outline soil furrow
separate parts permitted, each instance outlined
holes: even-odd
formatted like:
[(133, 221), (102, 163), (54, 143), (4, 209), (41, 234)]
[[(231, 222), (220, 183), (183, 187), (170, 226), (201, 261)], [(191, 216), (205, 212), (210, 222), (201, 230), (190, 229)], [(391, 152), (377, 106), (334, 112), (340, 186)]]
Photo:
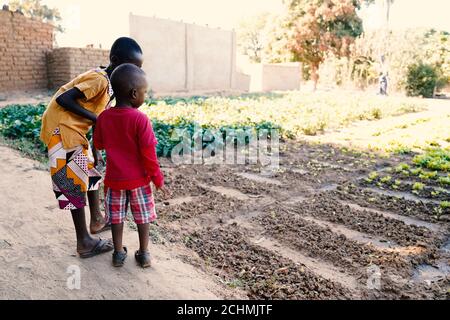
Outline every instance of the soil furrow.
[[(321, 195), (316, 195), (315, 197), (301, 203), (298, 203), (293, 206), (296, 212), (302, 216), (312, 216), (336, 224), (345, 226), (360, 233), (370, 235), (377, 246), (384, 247), (389, 247), (388, 240), (393, 244), (396, 243), (400, 246), (424, 246), (435, 245), (439, 246), (439, 235), (424, 227), (409, 225), (399, 220), (388, 218), (378, 213), (362, 210), (356, 210), (343, 204), (337, 200)], [(363, 240), (368, 236), (355, 234), (354, 239), (361, 238)], [(348, 232), (350, 238), (354, 237)], [(339, 229), (338, 225), (333, 228)]]
[(344, 299), (352, 296), (351, 292), (338, 284), (319, 277), (307, 270), (306, 266), (297, 264), (266, 249), (248, 242), (245, 231), (236, 226), (231, 225), (226, 228), (209, 229), (202, 232), (192, 234), (188, 246), (198, 253), (206, 262), (223, 271), (222, 277), (226, 277), (228, 282), (242, 287), (247, 291), (250, 298), (257, 299)]
[(371, 212), (375, 214), (381, 215), (387, 218), (401, 221), (408, 225), (420, 227), (424, 227), (432, 231), (437, 232), (442, 231), (443, 227), (437, 224), (424, 221), (414, 218), (397, 214), (395, 213), (369, 208), (363, 207), (357, 204), (352, 203), (347, 201), (340, 201), (340, 203), (349, 207), (355, 210)]

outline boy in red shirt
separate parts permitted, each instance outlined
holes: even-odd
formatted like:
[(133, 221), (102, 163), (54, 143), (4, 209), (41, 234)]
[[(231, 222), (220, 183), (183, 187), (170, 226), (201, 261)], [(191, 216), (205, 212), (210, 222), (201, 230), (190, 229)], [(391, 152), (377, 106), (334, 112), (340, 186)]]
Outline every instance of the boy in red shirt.
[(116, 100), (116, 107), (104, 111), (98, 118), (94, 134), (94, 145), (99, 150), (106, 150), (107, 158), (105, 183), (105, 201), (106, 213), (110, 216), (114, 246), (113, 265), (118, 267), (123, 265), (127, 255), (127, 248), (122, 246), (123, 224), (129, 203), (138, 228), (140, 247), (135, 256), (138, 263), (144, 268), (150, 266), (150, 255), (148, 251), (149, 233), (149, 223), (156, 219), (155, 205), (150, 185), (150, 181), (167, 196), (167, 191), (164, 187), (164, 179), (160, 169), (156, 154), (156, 146), (157, 142), (150, 121), (146, 115), (138, 110), (144, 101), (148, 86), (144, 71), (132, 64), (122, 64), (111, 74), (111, 84)]

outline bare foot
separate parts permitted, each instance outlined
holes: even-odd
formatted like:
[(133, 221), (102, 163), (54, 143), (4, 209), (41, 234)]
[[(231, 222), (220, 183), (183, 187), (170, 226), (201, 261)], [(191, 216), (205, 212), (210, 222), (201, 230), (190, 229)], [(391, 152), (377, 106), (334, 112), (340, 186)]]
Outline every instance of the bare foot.
[(98, 220), (94, 221), (91, 218), (90, 227), (90, 233), (93, 234), (97, 234), (107, 230), (110, 230), (111, 226), (111, 224), (107, 222), (105, 218), (100, 215), (97, 217), (99, 217)]

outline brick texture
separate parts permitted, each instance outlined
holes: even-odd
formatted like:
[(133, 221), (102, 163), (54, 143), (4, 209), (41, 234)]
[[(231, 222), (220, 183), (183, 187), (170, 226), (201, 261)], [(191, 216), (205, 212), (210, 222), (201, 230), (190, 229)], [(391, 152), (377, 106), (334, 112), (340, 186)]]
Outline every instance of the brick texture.
[(107, 66), (109, 62), (109, 50), (96, 49), (92, 48), (56, 48), (47, 54), (48, 86), (51, 89), (56, 89), (68, 82), (78, 75), (92, 68), (100, 66)]
[(0, 94), (12, 91), (43, 89), (47, 87), (48, 83), (47, 75), (46, 54), (52, 50), (53, 42), (53, 35), (54, 27), (50, 24), (44, 23), (34, 19), (27, 18), (20, 14), (4, 10), (0, 10)]

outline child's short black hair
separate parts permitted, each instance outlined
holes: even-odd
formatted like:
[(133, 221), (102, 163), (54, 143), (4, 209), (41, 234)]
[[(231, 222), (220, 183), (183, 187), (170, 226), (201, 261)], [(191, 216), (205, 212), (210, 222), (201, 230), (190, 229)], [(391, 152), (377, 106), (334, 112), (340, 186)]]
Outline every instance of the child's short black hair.
[(110, 79), (112, 88), (114, 93), (116, 97), (126, 98), (129, 94), (132, 89), (137, 89), (142, 83), (142, 79), (145, 78), (145, 72), (140, 68), (133, 64), (129, 63), (125, 63), (117, 67), (113, 72)]
[(135, 53), (139, 53), (141, 54), (143, 53), (141, 48), (137, 42), (133, 39), (128, 37), (121, 37), (116, 40), (115, 41), (112, 46), (110, 52), (110, 58), (115, 55), (119, 60), (124, 61), (126, 61), (132, 58), (131, 54)]

